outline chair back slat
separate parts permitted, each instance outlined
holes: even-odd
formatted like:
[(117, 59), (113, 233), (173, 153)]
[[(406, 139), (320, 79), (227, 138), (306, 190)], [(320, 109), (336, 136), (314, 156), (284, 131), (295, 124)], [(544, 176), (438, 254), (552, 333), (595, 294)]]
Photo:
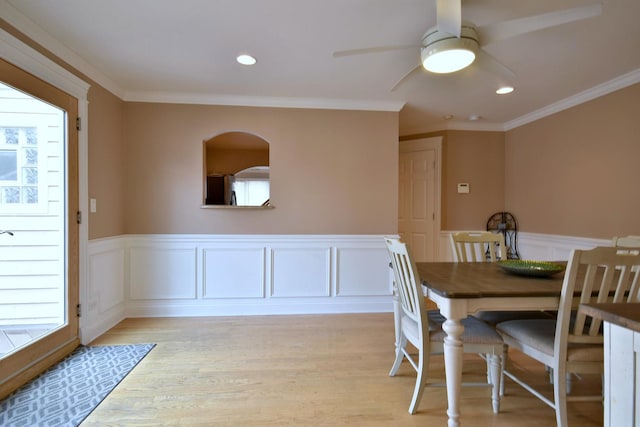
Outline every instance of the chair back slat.
[[(598, 290), (596, 301), (598, 303), (604, 303), (608, 302), (611, 298), (612, 286), (614, 282), (614, 276), (617, 271), (615, 267), (606, 266), (602, 266), (603, 274)], [(613, 291), (617, 291), (617, 285), (615, 290)]]
[[(571, 342), (590, 343), (602, 342), (601, 319), (590, 316), (579, 310), (574, 315), (572, 320), (571, 310), (573, 298), (579, 294), (580, 304), (612, 302), (617, 303), (634, 302), (638, 301), (638, 294), (640, 270), (640, 249), (624, 247), (599, 247), (589, 250), (574, 250), (567, 267), (564, 280), (557, 325), (556, 336), (556, 344), (558, 344), (562, 334), (567, 334), (567, 341)], [(580, 278), (579, 271), (584, 271), (584, 275)]]
[[(630, 291), (633, 286), (632, 278), (631, 275), (632, 273), (628, 267), (621, 267), (618, 272), (618, 281), (613, 299), (615, 303), (629, 302), (631, 297)], [(627, 301), (624, 300), (627, 299)]]
[(455, 261), (460, 262), (494, 262), (500, 259), (506, 259), (506, 245), (502, 234), (483, 231), (464, 231), (450, 234), (450, 241)]
[[(633, 274), (630, 283), (630, 288), (628, 297), (627, 302), (640, 302), (640, 274)], [(633, 270), (629, 274), (635, 273)]]
[(396, 239), (390, 238), (385, 238), (392, 264), (395, 282), (398, 294), (404, 314), (421, 325), (422, 315), (425, 311), (425, 306), (424, 295), (420, 294), (419, 289), (421, 289), (417, 277), (417, 270), (405, 244)]

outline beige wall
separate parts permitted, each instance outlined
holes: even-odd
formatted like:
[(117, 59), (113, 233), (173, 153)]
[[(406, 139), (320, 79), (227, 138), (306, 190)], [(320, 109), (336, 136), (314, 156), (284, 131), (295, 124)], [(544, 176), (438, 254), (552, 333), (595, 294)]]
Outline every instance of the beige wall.
[[(472, 230), (485, 229), (487, 220), (495, 213), (504, 210), (504, 132), (456, 131), (446, 131), (443, 157), (446, 161), (443, 173), (443, 192), (446, 196), (443, 200), (443, 229), (450, 230)], [(470, 190), (469, 194), (457, 194), (457, 183), (468, 183)]]
[[(124, 117), (126, 185), (125, 198), (125, 231), (132, 234), (145, 233), (346, 234), (378, 234), (395, 233), (397, 228), (398, 142), (398, 113), (237, 107), (140, 103), (126, 103)], [(202, 195), (202, 142), (214, 136), (231, 130), (244, 131), (258, 135), (270, 143), (270, 159), (271, 199), (274, 209), (262, 210), (201, 209)]]
[[(126, 104), (0, 20), (1, 27), (92, 84), (89, 94), (89, 196), (98, 200), (98, 213), (90, 214), (89, 239), (132, 233), (171, 233), (175, 232), (214, 233), (391, 233), (397, 231), (397, 113), (387, 113), (138, 104)], [(629, 234), (640, 234), (638, 176), (637, 167), (640, 156), (640, 85), (635, 85), (504, 133), (496, 132), (444, 131), (436, 134), (443, 135), (442, 229), (482, 229), (490, 213), (504, 209), (514, 213), (522, 231), (600, 238)], [(271, 211), (219, 211), (199, 209), (202, 193), (202, 140), (232, 129), (258, 133), (272, 143), (273, 202), (276, 208)], [(457, 182), (470, 182), (471, 193), (465, 196), (455, 193)], [(474, 163), (490, 162), (490, 168), (475, 167)]]
[(640, 83), (512, 130), (506, 133), (505, 191), (506, 209), (514, 213), (519, 220), (520, 229), (530, 232), (599, 238), (609, 238), (615, 235), (640, 234)]
[[(492, 214), (504, 210), (504, 132), (468, 131), (455, 131), (451, 130), (418, 135), (404, 136), (400, 140), (409, 140), (435, 136), (443, 136), (442, 155), (441, 210), (441, 230), (477, 230), (486, 228), (486, 222)], [(457, 194), (457, 183), (468, 183), (470, 187), (470, 194)]]
[(256, 166), (269, 166), (269, 152), (268, 148), (263, 150), (248, 150), (218, 149), (209, 148), (206, 149), (206, 175), (212, 175), (229, 174), (233, 175), (245, 169)]
[(124, 116), (124, 102), (98, 85), (92, 85), (88, 95), (89, 103), (88, 144), (88, 178), (89, 198), (95, 198), (97, 203), (97, 213), (89, 213), (89, 239), (93, 239), (124, 234), (125, 230), (125, 213), (124, 200), (127, 184), (125, 180), (124, 143)]

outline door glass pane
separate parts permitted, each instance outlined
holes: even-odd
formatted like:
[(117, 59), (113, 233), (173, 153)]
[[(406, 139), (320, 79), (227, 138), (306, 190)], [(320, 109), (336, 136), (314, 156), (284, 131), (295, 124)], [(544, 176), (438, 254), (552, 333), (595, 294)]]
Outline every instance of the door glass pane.
[(65, 161), (65, 112), (0, 82), (0, 358), (66, 324), (66, 309), (65, 242), (66, 238)]

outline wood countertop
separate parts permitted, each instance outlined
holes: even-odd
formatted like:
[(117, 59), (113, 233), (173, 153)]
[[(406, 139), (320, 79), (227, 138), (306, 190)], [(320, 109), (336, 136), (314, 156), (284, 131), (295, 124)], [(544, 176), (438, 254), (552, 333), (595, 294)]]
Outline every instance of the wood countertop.
[(596, 304), (581, 304), (581, 310), (590, 315), (619, 326), (627, 328), (636, 332), (640, 332), (640, 303), (598, 303)]

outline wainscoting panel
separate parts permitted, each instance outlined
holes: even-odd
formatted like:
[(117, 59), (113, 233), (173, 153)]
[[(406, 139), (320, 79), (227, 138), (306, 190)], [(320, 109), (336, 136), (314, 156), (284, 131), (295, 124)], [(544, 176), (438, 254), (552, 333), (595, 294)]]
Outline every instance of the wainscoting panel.
[(129, 299), (134, 300), (168, 300), (195, 299), (197, 295), (196, 268), (197, 250), (195, 244), (186, 247), (182, 244), (161, 244), (165, 247), (143, 246), (134, 246), (129, 248)]
[[(124, 248), (119, 248), (112, 250), (93, 254), (90, 259), (89, 272), (92, 282), (97, 285), (92, 290), (94, 300), (97, 304), (100, 313), (104, 313), (119, 305), (124, 304), (124, 289), (125, 273), (124, 269), (125, 253)], [(113, 278), (118, 285), (113, 286)]]
[(265, 294), (265, 248), (260, 246), (255, 248), (203, 248), (203, 299), (227, 298), (263, 298)]
[[(201, 316), (375, 312), (392, 312), (392, 276), (382, 235), (286, 235), (125, 235), (89, 241), (87, 251), (87, 283), (81, 283), (82, 316), (80, 322), (82, 344), (87, 344), (126, 317)], [(525, 233), (518, 233), (518, 249), (523, 259), (552, 260), (566, 260), (573, 248), (586, 248), (611, 245), (610, 240)], [(439, 252), (441, 261), (452, 261), (448, 230), (439, 235)]]
[(388, 276), (390, 272), (389, 264), (390, 260), (386, 248), (338, 248), (336, 256), (336, 295), (341, 296), (373, 296), (388, 295), (392, 293), (392, 282), (379, 280), (382, 277)]
[(591, 249), (598, 246), (611, 246), (612, 242), (611, 239), (580, 238), (568, 236), (563, 236), (545, 235), (529, 233), (518, 234), (518, 249), (522, 259), (550, 261), (567, 261), (569, 258), (573, 249)]
[(282, 297), (330, 297), (331, 283), (331, 250), (330, 246), (320, 247), (306, 247), (291, 248), (276, 247), (272, 248), (272, 282), (271, 297), (277, 298)]
[(87, 283), (80, 283), (81, 316), (80, 321), (80, 336), (83, 344), (89, 343), (125, 318), (126, 292), (126, 261), (125, 238), (117, 237), (91, 241), (88, 246), (87, 269)]
[[(573, 249), (589, 249), (599, 246), (611, 246), (611, 239), (598, 239), (567, 236), (539, 234), (535, 233), (519, 232), (517, 236), (517, 248), (521, 259), (547, 261), (567, 261)], [(453, 231), (442, 231), (439, 239), (440, 261), (453, 261), (452, 251), (449, 239), (449, 235), (460, 230)]]
[(254, 315), (368, 312), (386, 312), (392, 310), (392, 277), (388, 267), (389, 261), (382, 235), (125, 235), (88, 242), (89, 264), (92, 269), (86, 288), (81, 325), (85, 337), (94, 337), (126, 317)]

